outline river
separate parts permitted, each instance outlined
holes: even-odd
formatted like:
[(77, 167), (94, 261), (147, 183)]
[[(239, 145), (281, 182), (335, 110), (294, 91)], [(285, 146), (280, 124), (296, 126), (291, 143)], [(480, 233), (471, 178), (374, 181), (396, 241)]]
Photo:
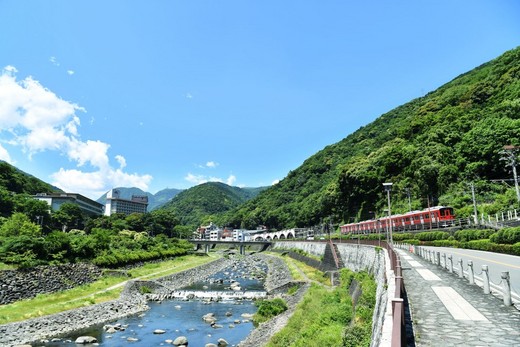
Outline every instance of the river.
[[(258, 310), (253, 301), (225, 301), (217, 302), (167, 300), (160, 302), (149, 302), (150, 309), (142, 314), (121, 319), (107, 325), (124, 327), (124, 331), (117, 331), (113, 333), (106, 332), (102, 326), (94, 326), (87, 329), (53, 339), (42, 345), (47, 347), (68, 346), (78, 346), (74, 342), (78, 336), (94, 336), (98, 341), (98, 345), (107, 347), (126, 346), (157, 346), (168, 345), (167, 340), (173, 340), (180, 336), (185, 336), (188, 340), (190, 346), (204, 346), (209, 343), (217, 344), (219, 338), (223, 338), (232, 346), (236, 345), (247, 337), (254, 328), (250, 317)], [(203, 281), (197, 282), (182, 289), (187, 290), (215, 291), (228, 290), (232, 282), (239, 282), (242, 291), (263, 291), (263, 279), (268, 267), (244, 262), (238, 266), (218, 272)], [(216, 319), (216, 324), (212, 326), (201, 318), (208, 313), (213, 313)], [(166, 331), (160, 335), (153, 332), (158, 329)]]

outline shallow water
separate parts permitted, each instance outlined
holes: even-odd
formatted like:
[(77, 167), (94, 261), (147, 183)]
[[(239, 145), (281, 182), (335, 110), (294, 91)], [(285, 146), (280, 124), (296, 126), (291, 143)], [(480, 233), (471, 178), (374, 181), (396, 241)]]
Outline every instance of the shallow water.
[[(78, 336), (92, 336), (97, 338), (100, 346), (112, 347), (125, 346), (168, 346), (165, 340), (173, 340), (179, 336), (186, 336), (191, 347), (202, 347), (209, 343), (217, 344), (219, 338), (224, 338), (232, 347), (245, 339), (254, 328), (251, 320), (240, 315), (245, 314), (256, 314), (257, 308), (252, 301), (229, 301), (205, 303), (200, 301), (188, 301), (169, 300), (160, 302), (149, 302), (150, 309), (139, 316), (132, 316), (109, 323), (109, 325), (121, 324), (126, 327), (125, 331), (119, 331), (113, 334), (109, 334), (104, 331), (102, 326), (96, 326), (61, 337), (59, 341), (47, 343), (41, 346), (51, 347), (60, 346), (78, 346), (74, 342)], [(251, 276), (252, 273), (267, 272), (265, 264), (242, 264), (216, 273), (204, 282), (198, 282), (182, 289), (190, 290), (227, 291), (232, 281), (239, 281), (242, 290), (253, 291), (263, 291), (263, 282)], [(214, 314), (217, 319), (216, 324), (221, 325), (221, 328), (214, 328), (202, 320), (202, 316), (210, 312)], [(157, 329), (166, 330), (165, 334), (152, 334)], [(128, 341), (127, 338), (134, 338), (138, 341)], [(232, 316), (226, 316), (226, 312), (231, 312)], [(240, 319), (240, 324), (234, 321)]]
[[(190, 346), (198, 347), (210, 343), (217, 344), (218, 338), (224, 338), (230, 346), (235, 345), (244, 340), (254, 327), (251, 321), (237, 324), (233, 322), (237, 319), (241, 321), (248, 319), (240, 316), (244, 313), (253, 315), (257, 309), (251, 301), (244, 301), (239, 304), (232, 302), (222, 302), (206, 304), (199, 301), (179, 301), (172, 300), (160, 302), (149, 302), (150, 310), (141, 315), (128, 317), (111, 323), (111, 325), (119, 323), (126, 327), (126, 331), (119, 331), (113, 334), (108, 334), (99, 326), (67, 336), (63, 337), (61, 341), (48, 343), (44, 346), (77, 346), (74, 342), (78, 336), (89, 335), (97, 338), (100, 346), (167, 346), (166, 339), (174, 340), (177, 336), (186, 336)], [(214, 313), (218, 324), (224, 326), (221, 328), (213, 328), (202, 320), (202, 316), (210, 312)], [(155, 329), (161, 329), (167, 332), (163, 334), (152, 334)], [(128, 337), (139, 339), (134, 342), (127, 341)], [(226, 316), (227, 311), (232, 312), (232, 316)], [(230, 324), (236, 326), (231, 329)]]

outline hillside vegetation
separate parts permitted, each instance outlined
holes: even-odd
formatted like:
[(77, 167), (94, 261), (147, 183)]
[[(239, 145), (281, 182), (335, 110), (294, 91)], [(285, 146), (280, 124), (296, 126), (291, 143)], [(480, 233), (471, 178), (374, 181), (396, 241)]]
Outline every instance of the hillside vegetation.
[(520, 47), (507, 52), (498, 58), (456, 78), (433, 92), (394, 109), (335, 144), (328, 146), (308, 159), (284, 179), (223, 218), (224, 223), (237, 227), (252, 228), (260, 224), (275, 228), (316, 225), (326, 219), (332, 219), (334, 223), (371, 218), (374, 213), (381, 216), (386, 206), (386, 197), (382, 188), (383, 182), (393, 182), (392, 200), (393, 212), (408, 211), (408, 190), (413, 209), (424, 208), (428, 205), (444, 204), (453, 206), (459, 216), (470, 215), (471, 196), (468, 183), (475, 182), (480, 212), (493, 213), (500, 210), (518, 206), (512, 186), (491, 180), (511, 178), (510, 168), (500, 158), (503, 145), (520, 145)]
[(163, 205), (161, 209), (173, 212), (179, 219), (181, 224), (195, 226), (212, 221), (220, 220), (218, 216), (223, 214), (239, 206), (258, 195), (264, 188), (244, 188), (234, 187), (218, 182), (210, 182), (201, 184), (184, 191), (175, 196), (172, 200)]

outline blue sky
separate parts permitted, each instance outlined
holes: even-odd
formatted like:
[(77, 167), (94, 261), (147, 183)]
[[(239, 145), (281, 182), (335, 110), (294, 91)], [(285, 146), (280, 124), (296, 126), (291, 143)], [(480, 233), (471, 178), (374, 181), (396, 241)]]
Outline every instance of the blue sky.
[(177, 1), (173, 0), (67, 1), (34, 1), (0, 0), (0, 158), (35, 176), (70, 192), (80, 193), (95, 199), (114, 186), (134, 186), (153, 193), (165, 188), (187, 188), (206, 181), (221, 181), (232, 185), (253, 187), (269, 185), (283, 178), (319, 150), (342, 139), (391, 109), (433, 90), (457, 76), (520, 45), (520, 2), (515, 0), (485, 1), (474, 0), (442, 1)]

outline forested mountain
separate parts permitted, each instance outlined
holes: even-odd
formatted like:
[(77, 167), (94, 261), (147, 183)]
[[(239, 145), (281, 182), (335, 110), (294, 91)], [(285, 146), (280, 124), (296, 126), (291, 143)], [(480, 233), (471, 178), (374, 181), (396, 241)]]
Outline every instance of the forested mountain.
[(20, 170), (4, 161), (0, 160), (0, 187), (10, 192), (20, 194), (24, 193), (32, 195), (40, 193), (63, 192), (58, 188), (53, 186), (31, 175)]
[(207, 222), (221, 220), (217, 217), (234, 208), (255, 197), (261, 191), (266, 188), (244, 188), (234, 187), (218, 182), (209, 182), (195, 186), (180, 193), (167, 203), (160, 208), (171, 211), (178, 217), (182, 224), (196, 226)]
[(328, 146), (308, 159), (284, 179), (227, 215), (226, 220), (230, 226), (251, 228), (261, 224), (274, 228), (315, 225), (324, 219), (332, 219), (334, 223), (363, 219), (382, 214), (386, 206), (386, 197), (382, 188), (383, 182), (393, 182), (393, 212), (404, 212), (408, 210), (408, 192), (412, 208), (425, 208), (429, 204), (444, 204), (454, 206), (459, 215), (469, 214), (471, 201), (468, 184), (475, 181), (480, 207), (489, 211), (518, 205), (510, 186), (490, 181), (496, 179), (511, 178), (510, 170), (502, 160), (500, 152), (504, 145), (520, 145), (520, 48), (517, 48), (457, 78), (434, 91), (394, 109), (335, 144)]
[[(169, 189), (171, 188), (164, 189), (154, 194), (144, 191), (139, 188), (133, 187), (119, 187), (114, 189), (119, 190), (121, 199), (131, 199), (132, 195), (144, 196), (144, 195), (148, 196), (148, 206), (147, 210), (151, 211), (155, 209), (169, 201), (179, 193), (183, 190), (179, 189)], [(106, 193), (96, 200), (104, 205), (106, 202)]]

